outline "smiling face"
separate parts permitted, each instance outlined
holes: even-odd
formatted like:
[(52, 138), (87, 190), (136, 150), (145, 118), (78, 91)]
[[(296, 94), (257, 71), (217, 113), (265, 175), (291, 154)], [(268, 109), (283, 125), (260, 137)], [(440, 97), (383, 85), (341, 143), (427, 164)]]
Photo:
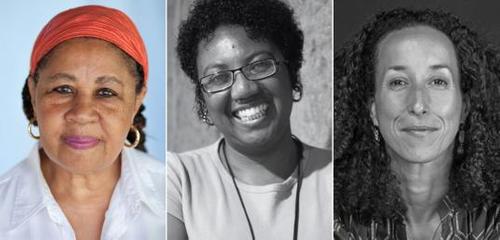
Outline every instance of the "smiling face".
[(460, 86), (459, 72), (456, 55), (453, 44), (444, 33), (427, 26), (416, 26), (406, 28), (389, 33), (378, 45), (376, 58), (375, 75), (375, 98), (371, 107), (373, 123), (378, 126), (385, 141), (388, 153), (392, 159), (401, 159), (411, 162), (428, 162), (443, 157), (451, 159), (453, 152), (453, 144), (461, 120), (465, 119), (465, 104), (463, 104)]
[[(227, 90), (214, 93), (205, 93), (204, 98), (206, 102), (210, 118), (214, 123), (218, 130), (222, 132), (228, 144), (242, 151), (250, 151), (254, 153), (271, 148), (281, 140), (291, 135), (290, 124), (290, 115), (292, 107), (292, 91), (286, 63), (279, 63), (277, 72), (272, 76), (256, 81), (249, 81), (239, 70), (234, 73), (234, 84)], [(285, 60), (276, 46), (268, 41), (250, 39), (242, 26), (220, 26), (214, 31), (213, 36), (200, 42), (198, 48), (197, 66), (198, 76), (201, 77), (216, 73), (220, 71), (236, 69), (256, 61), (272, 58), (279, 62)]]
[(40, 136), (40, 143), (43, 149), (42, 158), (46, 156), (62, 168), (73, 173), (83, 173), (98, 172), (113, 164), (118, 157), (137, 111), (145, 94), (145, 89), (139, 93), (135, 92), (136, 80), (131, 71), (131, 64), (117, 48), (111, 44), (104, 41), (91, 38), (77, 38), (66, 41), (55, 48), (51, 54), (45, 66), (40, 69), (38, 82), (30, 79), (29, 86), (35, 116), (39, 126)]

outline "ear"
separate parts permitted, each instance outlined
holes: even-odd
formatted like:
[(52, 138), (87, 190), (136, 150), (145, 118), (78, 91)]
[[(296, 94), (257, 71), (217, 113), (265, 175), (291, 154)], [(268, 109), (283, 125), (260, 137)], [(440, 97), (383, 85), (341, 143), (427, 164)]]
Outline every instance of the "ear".
[(370, 101), (370, 116), (373, 123), (373, 125), (378, 127), (379, 125), (377, 117), (376, 107), (375, 105), (375, 101), (373, 97)]
[(144, 86), (143, 87), (139, 93), (136, 96), (134, 110), (134, 115), (132, 117), (132, 122), (133, 124), (133, 119), (137, 113), (140, 107), (144, 100), (145, 96), (147, 92), (147, 88), (148, 87)]
[(470, 99), (468, 95), (464, 94), (463, 97), (463, 101), (462, 108), (461, 112), (460, 123), (464, 123), (469, 113), (470, 109)]
[[(34, 109), (36, 109), (36, 95), (35, 97), (36, 89), (35, 91), (36, 84), (32, 76), (29, 76), (27, 82), (28, 80), (28, 89), (29, 91), (31, 104), (32, 104), (33, 111), (34, 115), (35, 113)], [(36, 118), (36, 114), (34, 117)]]

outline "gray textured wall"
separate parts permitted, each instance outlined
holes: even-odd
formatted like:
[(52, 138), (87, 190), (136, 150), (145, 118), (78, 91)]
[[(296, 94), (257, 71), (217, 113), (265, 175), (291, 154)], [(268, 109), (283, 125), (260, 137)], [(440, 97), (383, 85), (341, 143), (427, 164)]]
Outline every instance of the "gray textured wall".
[[(304, 52), (304, 64), (301, 71), (301, 77), (304, 87), (304, 94), (301, 101), (294, 104), (291, 118), (292, 126), (292, 132), (302, 140), (311, 145), (323, 148), (331, 149), (332, 137), (332, 14), (332, 0), (286, 0), (295, 11), (296, 17), (304, 34), (305, 41)], [(185, 19), (190, 6), (193, 0), (168, 0), (167, 38), (168, 96), (167, 100), (168, 140), (167, 149), (170, 151), (179, 152), (198, 148), (209, 144), (219, 137), (219, 133), (215, 127), (209, 127), (197, 119), (194, 106), (194, 89), (188, 78), (182, 71), (176, 56), (175, 49), (179, 23)]]

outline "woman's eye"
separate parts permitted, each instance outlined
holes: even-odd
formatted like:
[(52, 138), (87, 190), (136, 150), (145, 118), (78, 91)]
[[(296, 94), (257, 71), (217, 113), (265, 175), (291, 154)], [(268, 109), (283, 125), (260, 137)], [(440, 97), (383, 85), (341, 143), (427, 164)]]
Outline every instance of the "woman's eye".
[(253, 62), (250, 66), (250, 69), (249, 69), (251, 73), (260, 73), (268, 71), (272, 66), (272, 62), (270, 61), (259, 61), (254, 63)]
[(442, 88), (446, 88), (448, 86), (448, 82), (442, 79), (434, 79), (431, 81), (431, 85), (436, 86)]
[(389, 87), (394, 90), (396, 90), (400, 89), (404, 87), (409, 84), (405, 81), (400, 79), (394, 79), (389, 82)]
[(104, 89), (99, 89), (97, 93), (98, 96), (103, 97), (110, 97), (118, 95), (112, 90), (108, 88), (102, 88)]
[(69, 86), (65, 85), (63, 86), (59, 86), (53, 89), (53, 92), (56, 92), (62, 94), (69, 94), (73, 93), (73, 89)]

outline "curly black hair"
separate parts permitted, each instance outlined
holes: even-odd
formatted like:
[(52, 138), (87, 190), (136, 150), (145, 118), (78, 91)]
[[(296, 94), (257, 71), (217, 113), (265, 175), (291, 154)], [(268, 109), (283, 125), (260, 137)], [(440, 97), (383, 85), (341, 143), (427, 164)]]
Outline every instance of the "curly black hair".
[[(31, 103), (31, 96), (29, 92), (28, 81), (29, 78), (32, 77), (35, 83), (39, 80), (39, 73), (47, 64), (50, 58), (54, 52), (57, 46), (52, 49), (45, 55), (41, 58), (34, 72), (33, 76), (28, 75), (25, 82), (22, 92), (23, 108), (25, 115), (29, 121), (34, 121), (33, 125), (38, 126), (35, 118), (34, 113), (33, 107)], [(136, 79), (136, 83), (135, 90), (137, 94), (145, 87), (144, 74), (143, 67), (129, 55), (113, 44), (109, 43), (111, 45), (116, 49), (117, 49), (127, 64), (131, 73)], [(139, 143), (136, 147), (136, 149), (147, 152), (145, 145), (146, 137), (143, 129), (145, 128), (146, 124), (146, 119), (142, 112), (146, 109), (143, 103), (141, 105), (133, 120), (133, 124), (137, 129), (141, 136)], [(127, 136), (127, 140), (132, 143), (134, 142), (136, 137), (133, 131), (130, 131)]]
[(299, 94), (299, 100), (302, 93), (302, 85), (299, 76), (299, 72), (302, 65), (303, 57), (303, 34), (293, 16), (293, 10), (284, 3), (278, 0), (199, 0), (194, 3), (190, 11), (187, 19), (181, 25), (179, 32), (177, 46), (176, 50), (183, 70), (191, 79), (195, 87), (195, 99), (198, 115), (201, 120), (206, 120), (207, 110), (196, 67), (196, 61), (198, 53), (198, 46), (201, 41), (209, 38), (220, 25), (238, 25), (243, 27), (251, 39), (268, 40), (277, 46), (287, 61), (291, 84), (293, 91)]
[(400, 196), (399, 183), (390, 166), (390, 159), (386, 153), (383, 137), (377, 141), (374, 135), (374, 126), (370, 117), (370, 105), (375, 93), (375, 59), (378, 43), (390, 32), (412, 26), (429, 26), (443, 32), (453, 43), (456, 51), (460, 74), (460, 87), (463, 95), (470, 99), (469, 113), (464, 123), (465, 138), (463, 144), (463, 154), (458, 153), (458, 135), (455, 141), (448, 196), (457, 208), (469, 210), (496, 201), (500, 182), (498, 173), (500, 168), (499, 149), (500, 145), (497, 134), (499, 129), (500, 112), (497, 105), (499, 98), (498, 89), (499, 83), (492, 68), (499, 61), (496, 52), (455, 16), (445, 12), (430, 10), (411, 10), (399, 8), (376, 15), (354, 38), (335, 53), (334, 64), (335, 85), (334, 90), (334, 154), (335, 158), (334, 179), (334, 192), (337, 197), (334, 205), (335, 213), (339, 216), (353, 216), (357, 222), (367, 225), (370, 221), (382, 223), (388, 219), (401, 219), (407, 209)]

